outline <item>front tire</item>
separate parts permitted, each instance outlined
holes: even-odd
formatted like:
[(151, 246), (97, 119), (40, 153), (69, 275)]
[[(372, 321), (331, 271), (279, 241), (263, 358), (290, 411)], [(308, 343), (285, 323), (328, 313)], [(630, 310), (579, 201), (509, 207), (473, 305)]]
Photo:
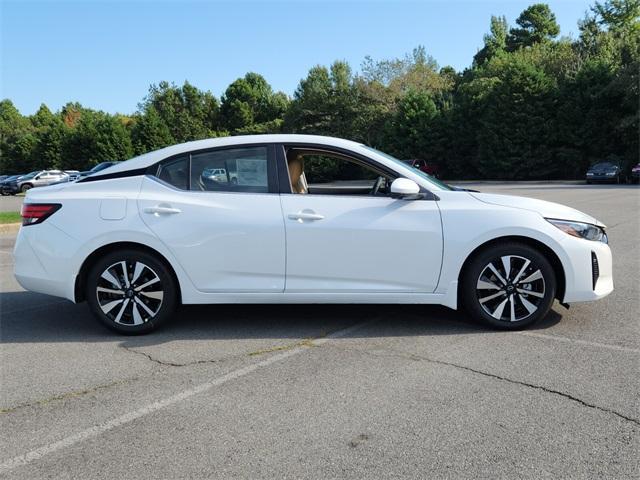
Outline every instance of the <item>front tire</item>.
[(25, 184), (20, 187), (20, 191), (23, 193), (25, 193), (32, 188), (33, 188), (33, 185), (29, 184)]
[(477, 254), (465, 270), (462, 282), (462, 302), (467, 311), (477, 320), (501, 329), (516, 330), (530, 326), (545, 317), (553, 304), (557, 285), (554, 270), (546, 257), (537, 250), (525, 244), (513, 242), (494, 245)]
[(108, 328), (122, 334), (133, 335), (148, 333), (155, 329), (170, 318), (174, 313), (177, 303), (177, 286), (172, 274), (164, 263), (151, 254), (136, 249), (127, 249), (110, 253), (101, 258), (93, 265), (88, 274), (85, 295), (93, 314)]

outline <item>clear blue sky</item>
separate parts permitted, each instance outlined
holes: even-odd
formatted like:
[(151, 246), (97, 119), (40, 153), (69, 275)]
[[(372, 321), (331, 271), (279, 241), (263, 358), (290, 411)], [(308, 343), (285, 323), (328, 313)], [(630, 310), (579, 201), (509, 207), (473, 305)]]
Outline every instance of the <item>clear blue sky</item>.
[[(292, 94), (301, 78), (316, 64), (328, 65), (336, 59), (346, 59), (356, 71), (367, 54), (377, 59), (401, 56), (422, 44), (441, 66), (450, 65), (459, 70), (469, 66), (487, 31), (491, 14), (505, 15), (511, 24), (520, 12), (535, 1), (363, 1), (215, 2), (143, 1), (9, 2), (2, 0), (1, 20), (1, 96), (12, 100), (23, 114), (32, 114), (43, 102), (56, 111), (68, 101), (79, 101), (85, 106), (110, 112), (133, 113), (151, 85), (165, 79), (182, 85), (185, 80), (220, 97), (230, 82), (251, 70), (264, 75), (274, 88)], [(592, 1), (548, 1), (561, 27), (561, 35), (578, 35), (577, 23)]]

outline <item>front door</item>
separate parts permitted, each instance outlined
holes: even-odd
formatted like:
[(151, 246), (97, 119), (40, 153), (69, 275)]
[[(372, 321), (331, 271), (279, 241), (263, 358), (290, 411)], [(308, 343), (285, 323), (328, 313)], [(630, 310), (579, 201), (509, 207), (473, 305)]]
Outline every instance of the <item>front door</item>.
[(393, 178), (361, 162), (351, 162), (343, 156), (301, 148), (290, 148), (287, 153), (288, 164), (296, 163), (303, 166), (290, 171), (302, 170), (301, 179), (294, 179), (294, 183), (304, 185), (303, 193), (281, 194), (287, 242), (286, 292), (294, 293), (331, 292), (341, 293), (408, 292), (431, 293), (436, 289), (440, 272), (443, 244), (440, 214), (436, 201), (392, 199), (388, 194), (388, 188)]

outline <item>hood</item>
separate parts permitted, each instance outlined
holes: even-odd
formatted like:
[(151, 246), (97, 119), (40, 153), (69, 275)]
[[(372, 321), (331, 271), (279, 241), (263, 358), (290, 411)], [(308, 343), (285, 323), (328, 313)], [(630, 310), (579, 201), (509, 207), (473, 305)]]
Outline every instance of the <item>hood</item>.
[(526, 210), (535, 212), (546, 218), (550, 218), (589, 223), (603, 227), (606, 226), (593, 217), (577, 210), (560, 204), (531, 198), (517, 196), (482, 193), (470, 193), (474, 198), (485, 203)]
[(619, 169), (619, 167), (615, 165), (604, 165), (602, 166), (595, 166), (588, 168), (588, 172), (598, 173), (615, 171)]

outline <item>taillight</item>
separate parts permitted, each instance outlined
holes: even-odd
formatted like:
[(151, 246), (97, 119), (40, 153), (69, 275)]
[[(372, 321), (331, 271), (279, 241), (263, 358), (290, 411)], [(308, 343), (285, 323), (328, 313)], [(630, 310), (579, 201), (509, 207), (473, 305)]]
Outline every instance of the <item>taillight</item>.
[(30, 204), (24, 203), (21, 209), (22, 225), (25, 226), (41, 223), (54, 213), (61, 208), (62, 204)]

